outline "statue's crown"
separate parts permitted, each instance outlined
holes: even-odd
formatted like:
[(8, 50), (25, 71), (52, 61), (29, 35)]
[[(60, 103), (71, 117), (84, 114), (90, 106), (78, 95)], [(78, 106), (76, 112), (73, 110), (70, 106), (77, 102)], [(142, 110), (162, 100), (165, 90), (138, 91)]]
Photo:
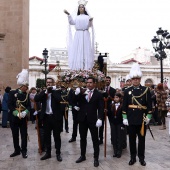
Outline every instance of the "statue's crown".
[(88, 1), (84, 0), (79, 0), (78, 3), (80, 5), (84, 5), (85, 7)]

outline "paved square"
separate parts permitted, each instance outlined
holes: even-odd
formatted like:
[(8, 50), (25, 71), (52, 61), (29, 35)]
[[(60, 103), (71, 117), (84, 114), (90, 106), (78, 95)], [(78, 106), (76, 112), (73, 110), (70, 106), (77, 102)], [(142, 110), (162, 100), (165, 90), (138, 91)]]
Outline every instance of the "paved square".
[[(71, 138), (72, 132), (72, 115), (70, 112), (69, 117), (69, 134), (63, 131), (61, 135), (62, 143), (61, 150), (63, 161), (59, 163), (56, 159), (54, 144), (52, 137), (52, 158), (44, 161), (39, 160), (41, 157), (38, 152), (38, 146), (37, 133), (35, 129), (35, 125), (31, 124), (31, 122), (28, 123), (28, 131), (30, 139), (28, 143), (28, 159), (23, 159), (21, 155), (11, 158), (8, 156), (14, 151), (13, 146), (12, 136), (10, 128), (0, 128), (0, 170), (55, 170), (91, 170), (95, 169), (104, 170), (150, 170), (170, 170), (170, 138), (168, 132), (168, 128), (165, 130), (159, 130), (159, 126), (151, 126), (152, 131), (155, 137), (155, 142), (152, 138), (148, 130), (147, 132), (146, 139), (146, 163), (147, 163), (146, 167), (142, 167), (139, 162), (137, 157), (137, 162), (133, 166), (129, 166), (128, 163), (130, 159), (129, 150), (129, 145), (123, 152), (121, 158), (113, 158), (113, 149), (110, 140), (110, 129), (108, 125), (107, 130), (107, 158), (104, 157), (104, 145), (100, 145), (99, 167), (93, 167), (93, 148), (90, 133), (88, 133), (87, 150), (86, 161), (78, 164), (74, 162), (79, 158), (80, 154), (80, 139), (78, 134), (76, 142), (68, 143), (69, 139)], [(167, 127), (168, 125), (168, 118), (167, 120)]]

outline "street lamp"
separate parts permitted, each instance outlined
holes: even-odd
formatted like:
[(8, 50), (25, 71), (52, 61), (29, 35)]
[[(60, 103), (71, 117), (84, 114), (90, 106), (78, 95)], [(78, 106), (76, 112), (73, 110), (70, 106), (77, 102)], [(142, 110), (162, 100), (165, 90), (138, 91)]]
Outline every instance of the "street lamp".
[(163, 62), (162, 64), (163, 59), (167, 58), (167, 56), (164, 50), (166, 49), (170, 49), (170, 34), (166, 31), (168, 30), (162, 30), (162, 28), (158, 28), (160, 29), (157, 31), (156, 30), (157, 36), (153, 36), (155, 37), (151, 40), (152, 42), (153, 47), (155, 51), (156, 52), (158, 52), (155, 54), (155, 58), (157, 58), (158, 62), (160, 59), (161, 75), (161, 83), (163, 83)]
[[(43, 54), (44, 62), (45, 70), (41, 71), (45, 74), (45, 83), (46, 85), (47, 74), (50, 72), (47, 70), (47, 66), (48, 54), (48, 50), (45, 48), (43, 51), (42, 56)], [(41, 62), (41, 64), (42, 64), (42, 63)]]

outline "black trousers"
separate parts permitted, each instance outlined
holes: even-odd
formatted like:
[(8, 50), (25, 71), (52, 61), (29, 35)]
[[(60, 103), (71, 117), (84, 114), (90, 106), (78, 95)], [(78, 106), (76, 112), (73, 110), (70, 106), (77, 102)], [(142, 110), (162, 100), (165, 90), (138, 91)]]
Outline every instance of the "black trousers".
[(85, 118), (84, 122), (80, 122), (79, 125), (80, 141), (81, 155), (84, 156), (86, 155), (87, 138), (88, 128), (90, 131), (91, 135), (93, 144), (94, 152), (94, 158), (97, 158), (98, 160), (99, 154), (99, 147), (98, 132), (98, 128), (96, 127), (96, 123), (97, 122), (93, 123), (88, 122)]
[(62, 128), (63, 130), (63, 125), (64, 123), (65, 121), (65, 130), (68, 130), (69, 129), (68, 124), (68, 112), (67, 110), (65, 114), (65, 109), (63, 112), (62, 110), (62, 114), (64, 119), (64, 121), (63, 123), (63, 119), (62, 120)]
[[(10, 121), (10, 127), (12, 132), (13, 140), (14, 148), (16, 152), (27, 152), (27, 123), (26, 118), (21, 118), (21, 120), (16, 121), (18, 122)], [(19, 132), (20, 130), (21, 140), (21, 146), (20, 148), (19, 141)]]
[(137, 153), (136, 144), (136, 138), (138, 135), (138, 154), (139, 160), (144, 160), (145, 158), (145, 141), (146, 129), (146, 125), (144, 128), (144, 136), (141, 136), (140, 132), (142, 125), (129, 125), (129, 138), (130, 150), (131, 158), (136, 158)]
[(112, 141), (114, 152), (114, 154), (121, 154), (122, 152), (122, 140), (123, 142), (122, 133), (122, 128), (121, 130), (122, 125), (120, 124), (116, 125), (112, 123), (111, 124), (111, 135)]
[(78, 111), (76, 111), (73, 107), (72, 111), (73, 123), (73, 127), (72, 138), (74, 138), (74, 140), (77, 136), (78, 123), (77, 119)]
[(44, 120), (43, 119), (44, 126), (44, 130), (45, 144), (47, 151), (48, 154), (51, 154), (51, 135), (53, 130), (53, 135), (55, 144), (56, 152), (57, 155), (61, 153), (61, 141), (60, 132), (61, 134), (62, 121), (60, 120), (56, 120), (55, 116), (53, 114), (49, 115), (46, 114)]
[(35, 111), (35, 109), (31, 109), (30, 112), (30, 121), (35, 121), (35, 116), (33, 115)]

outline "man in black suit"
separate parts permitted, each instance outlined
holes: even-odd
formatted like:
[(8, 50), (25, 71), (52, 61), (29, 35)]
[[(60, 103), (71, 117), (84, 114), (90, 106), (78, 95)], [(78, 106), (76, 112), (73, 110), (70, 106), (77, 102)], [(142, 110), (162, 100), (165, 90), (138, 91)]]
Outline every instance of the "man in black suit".
[[(62, 132), (63, 130), (63, 124), (65, 124), (65, 129), (66, 133), (69, 133), (68, 120), (68, 110), (69, 106), (68, 108), (69, 104), (68, 106), (69, 91), (68, 91), (66, 86), (63, 84), (61, 84), (61, 96), (63, 101), (61, 103), (61, 111), (64, 118), (64, 122), (62, 124)], [(62, 120), (63, 122), (63, 119)]]
[(54, 80), (50, 78), (47, 78), (46, 83), (47, 89), (40, 92), (40, 94), (37, 94), (34, 99), (36, 103), (37, 102), (41, 102), (42, 104), (42, 108), (40, 117), (43, 121), (44, 129), (45, 140), (46, 148), (47, 149), (46, 153), (41, 159), (41, 160), (45, 160), (49, 158), (51, 158), (51, 133), (53, 130), (54, 142), (55, 140), (56, 154), (57, 160), (61, 162), (62, 160), (60, 149), (61, 147), (61, 139), (60, 135), (62, 126), (62, 119), (63, 117), (61, 111), (61, 106), (60, 102), (62, 101), (61, 95), (61, 91), (60, 90), (56, 90), (56, 86), (53, 86), (54, 82)]
[[(116, 92), (116, 90), (112, 87), (110, 86), (111, 82), (111, 77), (107, 76), (106, 75), (105, 86), (105, 94), (104, 92), (103, 97), (107, 98), (107, 114), (109, 121), (110, 124), (111, 120), (111, 109), (112, 99), (113, 99)], [(104, 123), (104, 118), (103, 116), (102, 125), (99, 129), (99, 144), (103, 144), (103, 139)]]
[(77, 116), (79, 112), (80, 108), (77, 106), (79, 106), (78, 101), (75, 101), (74, 99), (75, 93), (75, 89), (77, 88), (73, 87), (73, 89), (70, 89), (69, 94), (69, 105), (73, 106), (72, 107), (72, 111), (73, 125), (73, 130), (71, 140), (70, 138), (69, 143), (76, 141), (77, 133), (78, 125)]
[(87, 80), (87, 88), (85, 92), (80, 92), (80, 88), (77, 88), (75, 92), (77, 102), (78, 100), (79, 102), (80, 111), (79, 111), (77, 119), (79, 123), (79, 130), (81, 141), (80, 139), (81, 154), (80, 158), (75, 162), (78, 163), (79, 163), (85, 160), (86, 160), (86, 155), (87, 135), (88, 129), (90, 130), (92, 138), (94, 151), (94, 165), (95, 167), (99, 166), (99, 160), (98, 162), (99, 154), (99, 149), (98, 130), (98, 126), (99, 128), (102, 124), (102, 121), (104, 109), (104, 106), (102, 94), (95, 89), (95, 80), (93, 77), (89, 77)]

